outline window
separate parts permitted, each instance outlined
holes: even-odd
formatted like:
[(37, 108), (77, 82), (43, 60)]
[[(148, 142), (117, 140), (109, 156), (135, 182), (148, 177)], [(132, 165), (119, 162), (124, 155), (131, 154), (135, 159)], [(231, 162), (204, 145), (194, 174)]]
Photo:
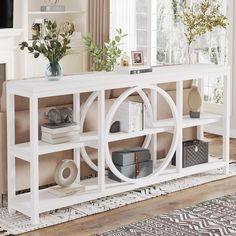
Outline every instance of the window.
[[(115, 28), (122, 28), (124, 32), (128, 32), (128, 36), (122, 48), (124, 51), (129, 52), (133, 50), (143, 50), (145, 57), (145, 61), (152, 65), (165, 64), (178, 64), (185, 63), (186, 59), (186, 44), (184, 39), (184, 28), (178, 16), (180, 15), (186, 5), (191, 7), (194, 6), (196, 11), (198, 10), (200, 0), (115, 0), (111, 0), (111, 36), (114, 36)], [(196, 56), (196, 60), (201, 63), (208, 63), (223, 64), (227, 63), (227, 31), (219, 29), (211, 33), (208, 33), (196, 41), (193, 47)], [(218, 78), (217, 83), (210, 79), (206, 80), (204, 86), (204, 99), (206, 103), (222, 105), (222, 100), (223, 90), (221, 78)], [(220, 3), (222, 13), (226, 14), (227, 10), (227, 0), (212, 0), (213, 3)]]

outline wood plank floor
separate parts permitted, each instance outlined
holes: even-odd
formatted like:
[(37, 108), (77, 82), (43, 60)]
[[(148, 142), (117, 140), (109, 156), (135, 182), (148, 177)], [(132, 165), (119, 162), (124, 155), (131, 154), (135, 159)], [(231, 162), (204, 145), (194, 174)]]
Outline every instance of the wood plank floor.
[[(25, 234), (22, 235), (26, 236), (82, 236), (91, 235), (107, 231), (123, 225), (138, 221), (172, 211), (176, 209), (187, 207), (202, 202), (236, 192), (236, 177), (232, 177), (224, 180), (217, 181), (196, 187), (174, 193), (135, 204), (92, 216), (87, 217), (63, 224), (46, 228)], [(210, 143), (210, 151), (215, 155), (220, 155), (221, 151), (222, 151), (221, 138), (217, 136), (207, 135), (206, 137)], [(236, 140), (231, 140), (231, 159), (236, 160)]]

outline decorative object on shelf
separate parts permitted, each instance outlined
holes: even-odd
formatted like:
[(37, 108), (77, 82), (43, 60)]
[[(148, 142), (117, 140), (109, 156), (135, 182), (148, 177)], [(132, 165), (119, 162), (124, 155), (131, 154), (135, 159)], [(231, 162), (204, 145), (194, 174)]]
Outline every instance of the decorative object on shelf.
[(132, 63), (133, 66), (144, 65), (144, 58), (143, 51), (131, 51)]
[(115, 133), (120, 132), (120, 121), (116, 121), (111, 125), (110, 132), (111, 133)]
[(31, 28), (32, 38), (32, 40), (38, 40), (42, 39), (45, 35), (45, 26), (48, 21), (48, 19), (36, 18), (35, 18)]
[[(74, 183), (77, 177), (78, 173), (78, 169), (76, 164), (73, 160), (65, 159), (58, 163), (58, 164), (56, 167), (54, 174), (54, 179), (56, 183), (57, 184), (62, 187), (67, 187)], [(65, 177), (65, 175), (66, 169), (69, 174), (68, 173), (68, 177)]]
[(114, 120), (120, 122), (120, 131), (130, 133), (130, 132), (134, 132), (142, 130), (144, 128), (143, 125), (143, 103), (139, 102), (128, 101), (124, 101), (119, 107), (114, 117)]
[(29, 43), (25, 41), (20, 44), (20, 49), (23, 50), (26, 48), (28, 49), (28, 52), (33, 54), (34, 58), (38, 58), (40, 54), (41, 54), (48, 59), (49, 63), (45, 74), (48, 79), (52, 81), (56, 80), (60, 80), (62, 76), (62, 71), (61, 67), (59, 63), (62, 58), (67, 55), (69, 50), (71, 49), (70, 44), (70, 39), (74, 31), (72, 31), (73, 27), (70, 28), (72, 29), (66, 32), (61, 30), (61, 26), (59, 29), (55, 20), (54, 22), (53, 22), (49, 20), (45, 24), (45, 37), (39, 40), (33, 40), (32, 45), (29, 45)]
[(49, 11), (56, 12), (65, 11), (65, 5), (57, 5), (59, 2), (59, 0), (44, 0), (44, 1), (46, 5), (41, 6), (41, 8), (40, 8), (42, 12), (51, 12)]
[(49, 110), (45, 115), (45, 117), (49, 122), (51, 124), (56, 124), (56, 125), (64, 123), (72, 123), (73, 121), (73, 110), (71, 108), (67, 107), (65, 107), (58, 109), (54, 108)]
[(195, 11), (193, 6), (191, 9), (189, 7), (185, 9), (182, 16), (181, 15), (181, 19), (185, 27), (185, 32), (184, 34), (186, 38), (187, 42), (187, 62), (188, 64), (192, 63), (192, 52), (191, 54), (192, 49), (191, 47), (193, 42), (194, 42), (201, 36), (207, 33), (208, 32), (212, 32), (214, 29), (219, 28), (226, 28), (228, 24), (228, 21), (226, 16), (220, 13), (220, 6), (221, 5), (212, 3), (212, 1), (206, 0), (202, 0), (199, 7), (197, 11)]
[[(182, 167), (184, 168), (200, 164), (207, 163), (208, 161), (208, 142), (202, 141), (203, 140), (199, 140), (195, 139), (197, 140), (193, 140), (185, 141), (183, 142), (183, 146), (182, 163)], [(176, 154), (175, 154), (172, 160), (172, 165), (176, 165)]]
[(122, 39), (127, 36), (127, 34), (123, 34), (122, 29), (117, 29), (116, 28), (117, 34), (114, 39), (110, 40), (107, 42), (105, 42), (103, 46), (96, 45), (93, 41), (92, 37), (88, 34), (85, 38), (84, 36), (84, 42), (86, 47), (89, 52), (92, 59), (93, 66), (93, 70), (96, 71), (112, 71), (114, 70), (114, 66), (117, 65), (117, 61), (120, 56), (121, 56), (122, 52), (122, 50), (118, 48), (120, 44)]
[[(49, 188), (48, 191), (58, 197), (65, 197), (69, 195), (75, 194), (75, 193), (84, 191), (85, 190), (85, 186), (79, 185), (75, 183), (74, 183), (78, 175), (78, 169), (76, 164), (73, 160), (67, 159), (65, 159), (58, 163), (55, 170), (54, 175), (54, 179), (57, 185)], [(67, 174), (68, 176), (65, 175)]]
[[(153, 163), (151, 159), (150, 161), (150, 151), (147, 149), (142, 148), (138, 147), (139, 148), (135, 148), (119, 151), (113, 152), (112, 155), (112, 160), (116, 167), (121, 173), (127, 177), (132, 178), (139, 178), (144, 177), (150, 175), (153, 171)], [(108, 175), (108, 177), (114, 180), (121, 182), (123, 180), (121, 180), (109, 170)]]
[(52, 144), (57, 144), (71, 141), (80, 139), (79, 138), (79, 125), (73, 122), (73, 120), (72, 109), (67, 107), (66, 107), (58, 109), (54, 108), (49, 110), (45, 115), (45, 117), (48, 121), (48, 123), (43, 125), (42, 128), (42, 138), (41, 136), (42, 141)]
[(120, 66), (123, 67), (129, 67), (130, 65), (130, 59), (126, 52), (125, 51), (121, 57), (121, 59)]
[(114, 70), (115, 72), (127, 74), (135, 74), (148, 73), (153, 71), (152, 67), (148, 66), (144, 65), (146, 66), (132, 66), (126, 67), (116, 66)]
[(200, 118), (200, 108), (202, 104), (202, 103), (201, 95), (200, 94), (197, 86), (192, 86), (192, 88), (189, 94), (188, 99), (188, 103), (190, 110), (190, 117), (193, 118)]

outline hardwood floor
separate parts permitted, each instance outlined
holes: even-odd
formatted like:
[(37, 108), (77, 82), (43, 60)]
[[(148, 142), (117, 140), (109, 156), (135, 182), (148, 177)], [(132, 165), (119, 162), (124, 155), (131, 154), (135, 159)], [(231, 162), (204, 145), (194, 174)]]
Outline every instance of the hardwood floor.
[[(183, 208), (205, 201), (236, 192), (236, 176), (222, 180), (213, 182), (196, 187), (181, 191), (138, 203), (129, 205), (128, 206), (112, 210), (104, 213), (98, 214), (55, 226), (46, 228), (25, 234), (22, 235), (26, 236), (78, 236), (82, 236), (91, 235), (107, 231), (123, 225), (138, 221), (165, 213), (167, 213), (179, 208)], [(207, 133), (206, 137), (210, 144), (210, 152), (215, 155), (221, 155), (222, 147), (221, 137), (209, 135)], [(231, 139), (231, 159), (236, 161), (236, 140)]]

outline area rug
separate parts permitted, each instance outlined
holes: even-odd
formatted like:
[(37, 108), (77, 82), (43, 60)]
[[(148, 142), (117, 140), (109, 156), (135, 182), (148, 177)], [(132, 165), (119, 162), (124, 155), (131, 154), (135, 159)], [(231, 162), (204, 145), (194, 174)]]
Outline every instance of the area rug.
[(40, 224), (36, 226), (31, 225), (30, 218), (25, 216), (20, 213), (17, 213), (13, 215), (9, 215), (7, 208), (5, 207), (0, 208), (0, 235), (16, 235), (54, 225), (63, 223), (80, 218), (91, 215), (103, 212), (130, 204), (142, 201), (177, 191), (200, 185), (206, 183), (222, 179), (236, 175), (236, 164), (231, 162), (230, 167), (230, 172), (226, 177), (223, 173), (222, 169), (213, 170), (208, 172), (186, 177), (176, 180), (170, 181), (144, 188), (119, 194), (112, 196), (103, 198), (72, 206), (44, 213), (40, 215)]
[(166, 214), (156, 217), (149, 218), (139, 222), (130, 224), (105, 233), (99, 234), (99, 236), (150, 236), (154, 235), (171, 236), (217, 236), (236, 235), (236, 192), (234, 194), (208, 201), (189, 207), (182, 209), (176, 210), (172, 213)]

